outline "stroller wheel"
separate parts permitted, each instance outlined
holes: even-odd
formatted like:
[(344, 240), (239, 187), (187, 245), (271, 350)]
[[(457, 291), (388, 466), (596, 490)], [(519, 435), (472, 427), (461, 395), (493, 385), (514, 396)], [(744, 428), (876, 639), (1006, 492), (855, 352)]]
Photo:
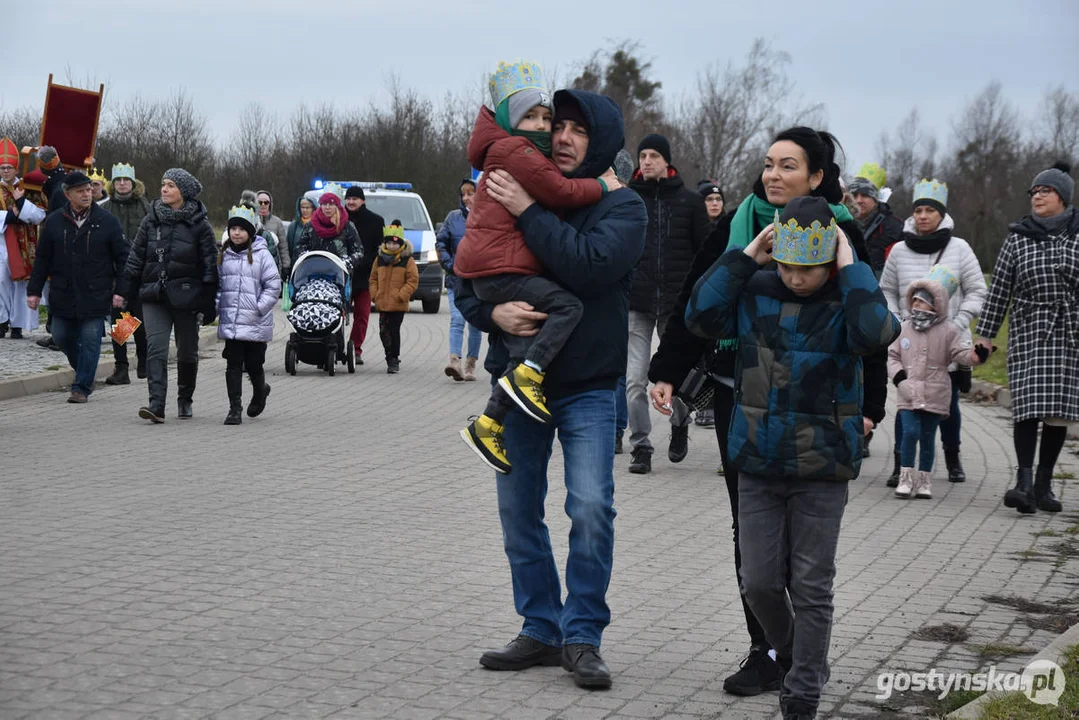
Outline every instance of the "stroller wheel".
[(297, 351), (291, 342), (286, 344), (285, 359), (285, 370), (291, 375), (296, 375)]
[(350, 341), (347, 346), (347, 353), (346, 357), (347, 361), (347, 369), (350, 374), (355, 373), (355, 354), (354, 347)]
[(325, 362), (325, 369), (329, 376), (335, 376), (336, 348), (331, 347), (327, 350), (327, 354)]

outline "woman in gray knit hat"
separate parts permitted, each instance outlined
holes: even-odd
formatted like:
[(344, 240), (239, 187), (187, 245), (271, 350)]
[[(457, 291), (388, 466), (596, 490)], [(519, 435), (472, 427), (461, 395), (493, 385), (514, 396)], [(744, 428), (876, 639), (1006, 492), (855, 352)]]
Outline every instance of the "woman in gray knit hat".
[(179, 419), (192, 418), (193, 394), (197, 378), (199, 325), (213, 321), (218, 280), (214, 231), (208, 221), (206, 208), (197, 198), (203, 189), (201, 183), (184, 169), (173, 168), (165, 172), (162, 181), (160, 198), (154, 201), (134, 240), (125, 270), (126, 275), (137, 286), (143, 309), (147, 338), (147, 364), (149, 404), (139, 409), (139, 416), (155, 423), (164, 423), (167, 388), (167, 366), (170, 339), (174, 328), (177, 348), (177, 406)]
[[(1013, 434), (1018, 466), (1016, 486), (1005, 494), (1004, 504), (1022, 513), (1059, 512), (1063, 508), (1051, 489), (1055, 464), (1066, 439), (1068, 427), (1079, 422), (1079, 385), (1072, 380), (1079, 376), (1079, 213), (1073, 205), (1074, 183), (1068, 166), (1061, 163), (1036, 175), (1029, 191), (1032, 213), (1010, 227), (1010, 233), (999, 252), (986, 301), (976, 331), (983, 338), (994, 338), (1010, 309), (1010, 328), (1007, 353), (1008, 382), (1012, 398)], [(1041, 431), (1038, 465), (1033, 466), (1040, 425)], [(979, 345), (988, 346), (988, 340), (978, 339)]]

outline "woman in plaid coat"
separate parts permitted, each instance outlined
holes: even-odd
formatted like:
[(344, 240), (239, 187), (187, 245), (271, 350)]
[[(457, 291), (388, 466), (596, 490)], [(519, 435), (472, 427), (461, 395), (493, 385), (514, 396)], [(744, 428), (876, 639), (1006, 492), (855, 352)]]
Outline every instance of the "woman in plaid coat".
[[(1037, 174), (1030, 190), (1032, 213), (1013, 225), (998, 255), (988, 294), (976, 332), (983, 338), (994, 338), (1010, 308), (1007, 368), (1013, 406), (1014, 440), (1018, 463), (1016, 486), (1005, 494), (1005, 505), (1026, 514), (1040, 510), (1057, 513), (1063, 508), (1051, 490), (1053, 470), (1071, 424), (1079, 422), (1079, 384), (1064, 379), (1079, 377), (1079, 215), (1073, 205), (1074, 182), (1066, 165), (1061, 164)], [(1040, 423), (1042, 427), (1041, 444), (1036, 473), (1033, 465)], [(986, 340), (978, 340), (982, 346), (990, 345)]]

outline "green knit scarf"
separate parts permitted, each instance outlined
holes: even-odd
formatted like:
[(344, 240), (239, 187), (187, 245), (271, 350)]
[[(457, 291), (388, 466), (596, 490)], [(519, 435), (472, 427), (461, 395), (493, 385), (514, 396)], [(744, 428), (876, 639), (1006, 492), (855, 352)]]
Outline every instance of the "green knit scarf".
[(550, 157), (552, 153), (551, 132), (519, 130), (510, 126), (508, 103), (508, 98), (502, 101), (496, 110), (495, 116), (496, 122), (500, 127), (511, 135), (524, 137), (531, 141), (544, 156)]
[[(751, 193), (739, 206), (732, 219), (728, 245), (727, 249), (747, 247), (754, 239), (759, 232), (756, 228), (764, 228), (774, 222), (776, 211), (782, 212), (782, 206), (776, 206), (758, 197), (755, 193)], [(853, 216), (844, 205), (829, 204), (838, 224), (853, 220)]]

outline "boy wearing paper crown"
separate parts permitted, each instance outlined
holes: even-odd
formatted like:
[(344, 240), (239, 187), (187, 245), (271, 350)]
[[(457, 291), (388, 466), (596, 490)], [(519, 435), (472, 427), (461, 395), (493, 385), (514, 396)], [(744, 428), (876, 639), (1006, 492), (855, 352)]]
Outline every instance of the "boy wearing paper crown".
[[(124, 163), (118, 163), (112, 166), (110, 182), (106, 185), (108, 197), (99, 204), (105, 210), (113, 215), (120, 223), (129, 242), (135, 238), (143, 218), (150, 212), (151, 203), (145, 196), (145, 187), (142, 181), (136, 179), (134, 166)], [(114, 372), (104, 381), (109, 385), (130, 385), (128, 354), (126, 345), (113, 340), (113, 349), (115, 360)], [(140, 325), (134, 333), (137, 363), (137, 376), (141, 379), (146, 378), (146, 329)], [(128, 298), (127, 311), (142, 320), (142, 305), (137, 293), (132, 293), (132, 297)], [(114, 310), (112, 321), (116, 322), (120, 320), (119, 310)]]
[(277, 266), (264, 238), (256, 234), (256, 216), (253, 210), (242, 206), (231, 208), (227, 224), (228, 238), (220, 249), (217, 262), (219, 279), (217, 296), (218, 338), (225, 341), (224, 357), (227, 361), (226, 385), (230, 406), (224, 425), (237, 425), (242, 423), (242, 388), (244, 370), (248, 373), (253, 389), (253, 395), (247, 409), (248, 416), (254, 418), (262, 413), (271, 389), (265, 378), (264, 365), (266, 348), (273, 335), (273, 310), (281, 289), (281, 280)]
[(511, 174), (540, 205), (551, 210), (566, 210), (595, 205), (607, 191), (621, 187), (612, 169), (598, 179), (567, 179), (551, 159), (552, 102), (540, 67), (532, 62), (518, 61), (512, 64), (500, 63), (489, 84), (494, 111), (481, 107), (469, 142), (468, 153), (472, 166), (483, 171), (454, 262), (454, 275), (472, 280), (476, 296), (488, 303), (525, 302), (548, 316), (538, 334), (531, 338), (509, 337), (510, 363), (494, 390), (483, 414), (460, 433), (464, 441), (495, 471), (508, 474), (511, 466), (502, 447), (503, 422), (509, 411), (516, 406), (537, 422), (549, 423), (551, 416), (545, 404), (543, 389), (544, 372), (576, 327), (583, 309), (577, 297), (543, 275), (543, 266), (525, 244), (523, 233), (517, 229), (516, 218), (488, 193), (487, 178), (492, 171), (504, 170)]
[[(889, 373), (898, 390), (897, 404), (902, 432), (900, 451), (900, 478), (894, 494), (901, 498), (931, 498), (931, 473), (934, 461), (936, 432), (941, 422), (949, 416), (952, 399), (952, 382), (948, 373), (949, 364), (979, 365), (988, 358), (989, 352), (985, 347), (973, 350), (970, 336), (949, 320), (949, 301), (959, 287), (959, 280), (946, 265), (934, 265), (923, 278), (911, 283), (906, 292), (906, 299), (910, 314), (902, 324), (901, 334), (889, 349)], [(914, 468), (915, 452), (920, 447), (918, 467)]]
[(379, 332), (385, 353), (388, 374), (396, 374), (400, 367), (400, 331), (404, 316), (408, 311), (410, 299), (418, 286), (419, 280), (418, 270), (413, 257), (413, 247), (405, 238), (401, 220), (395, 220), (382, 231), (384, 239), (369, 275), (369, 288), (372, 299), (379, 313)]
[[(744, 595), (786, 673), (779, 698), (784, 717), (814, 717), (828, 670), (827, 657), (832, 620), (836, 548), (850, 480), (858, 477), (863, 452), (862, 357), (884, 350), (899, 333), (899, 323), (889, 311), (869, 265), (856, 261), (850, 244), (823, 197), (795, 197), (747, 247), (728, 250), (697, 283), (686, 309), (686, 327), (704, 337), (738, 337), (736, 400), (729, 437), (729, 456), (740, 470), (738, 507)], [(778, 269), (764, 268), (774, 259)]]

